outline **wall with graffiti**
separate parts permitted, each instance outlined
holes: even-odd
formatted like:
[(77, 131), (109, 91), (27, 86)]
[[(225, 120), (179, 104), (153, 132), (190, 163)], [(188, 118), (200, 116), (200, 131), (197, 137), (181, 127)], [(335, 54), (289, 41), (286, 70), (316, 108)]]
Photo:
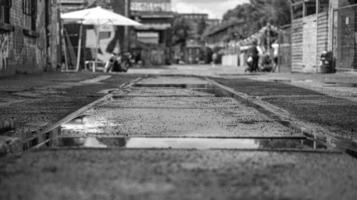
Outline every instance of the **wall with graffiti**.
[[(94, 60), (96, 56), (100, 61), (107, 62), (112, 55), (112, 53), (119, 53), (121, 48), (117, 45), (114, 46), (114, 48), (110, 48), (110, 46), (113, 40), (115, 40), (115, 32), (116, 30), (114, 26), (102, 26), (98, 28), (99, 30), (99, 37), (97, 34), (97, 30), (93, 29), (87, 29), (86, 34), (86, 42), (85, 47), (89, 49), (90, 49), (90, 57)], [(98, 52), (96, 52), (96, 47), (98, 50)], [(98, 43), (97, 45), (97, 41), (98, 39)]]
[(56, 1), (39, 1), (35, 4), (36, 12), (33, 14), (25, 14), (22, 1), (13, 1), (10, 10), (10, 22), (4, 25), (0, 25), (0, 76), (9, 75), (17, 73), (29, 73), (43, 71), (53, 70), (57, 67), (57, 63), (59, 56), (57, 52), (59, 45), (58, 32), (59, 34), (58, 15)]
[(8, 55), (9, 57), (9, 42), (10, 38), (9, 34), (0, 34), (0, 71), (6, 70)]

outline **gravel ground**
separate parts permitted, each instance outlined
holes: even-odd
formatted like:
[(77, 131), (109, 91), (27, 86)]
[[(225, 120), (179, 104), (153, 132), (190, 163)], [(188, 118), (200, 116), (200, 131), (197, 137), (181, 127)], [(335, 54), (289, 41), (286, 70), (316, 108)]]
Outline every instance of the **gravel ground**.
[[(117, 107), (121, 108), (130, 107), (144, 107), (142, 108), (149, 107), (159, 107), (163, 108), (167, 107), (184, 108), (194, 108), (198, 109), (213, 108), (231, 108), (244, 109), (243, 105), (242, 105), (232, 98), (224, 97), (219, 98), (210, 96), (198, 97), (179, 97), (176, 96), (172, 97), (125, 97), (115, 100), (102, 106), (105, 107)], [(169, 90), (171, 89), (166, 89)], [(174, 92), (169, 92), (172, 93)]]
[[(223, 97), (214, 97), (208, 93), (198, 92), (201, 96), (187, 97), (175, 96), (181, 92), (187, 94), (186, 90), (174, 88), (167, 88), (159, 90), (155, 92), (153, 88), (140, 88), (141, 93), (153, 95), (151, 96), (137, 96), (133, 97), (131, 92), (124, 96), (105, 103), (90, 110), (84, 113), (85, 117), (82, 124), (73, 123), (69, 123), (63, 126), (62, 134), (65, 136), (103, 136), (118, 135), (141, 136), (200, 136), (204, 137), (211, 136), (221, 137), (238, 136), (285, 136), (298, 135), (297, 133), (271, 119), (253, 108), (247, 106), (231, 98)], [(165, 96), (156, 96), (163, 94), (175, 94), (171, 97)], [(137, 94), (136, 88), (133, 94)]]
[(145, 79), (139, 82), (139, 84), (178, 84), (199, 85), (202, 84), (206, 84), (208, 83), (204, 80), (198, 78), (184, 77), (165, 76), (161, 76), (159, 77), (153, 77)]
[(167, 88), (157, 87), (144, 88), (138, 87), (133, 87), (135, 88), (130, 88), (129, 93), (124, 95), (127, 96), (137, 96), (146, 97), (144, 96), (153, 97), (178, 97), (182, 96), (191, 97), (195, 97), (199, 96), (206, 97), (211, 97), (215, 96), (214, 94), (210, 94), (205, 92), (201, 92), (190, 89), (181, 89), (177, 88), (174, 90), (167, 90)]
[(87, 135), (85, 136), (98, 135), (102, 136), (115, 135), (146, 136), (227, 136), (287, 136), (296, 134), (287, 128), (271, 120), (259, 119), (254, 115), (243, 115), (237, 110), (235, 112), (230, 109), (118, 109), (109, 108), (105, 109), (100, 109), (90, 112), (86, 112), (89, 116), (84, 120), (84, 124), (79, 126), (74, 126), (70, 124), (64, 126), (68, 131), (63, 130), (63, 135)]
[(46, 151), (29, 153), (22, 157), (16, 158), (10, 158), (0, 161), (0, 199), (30, 199), (38, 200), (47, 199), (140, 199), (152, 200), (163, 199), (257, 199), (349, 199), (353, 200), (357, 198), (357, 173), (355, 169), (357, 161), (344, 155), (336, 154), (315, 154), (293, 153), (221, 151), (205, 150), (206, 151), (179, 150), (64, 150), (57, 151)]

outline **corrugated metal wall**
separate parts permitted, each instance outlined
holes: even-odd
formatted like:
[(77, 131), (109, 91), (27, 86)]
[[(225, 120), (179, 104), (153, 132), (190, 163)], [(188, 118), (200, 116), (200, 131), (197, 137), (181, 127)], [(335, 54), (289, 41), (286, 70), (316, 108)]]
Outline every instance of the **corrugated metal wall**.
[(304, 17), (303, 20), (303, 63), (304, 67), (303, 71), (307, 71), (312, 72), (317, 70), (316, 68), (317, 62), (316, 64), (317, 50), (317, 16), (315, 15), (309, 15), (311, 16)]
[(319, 63), (320, 59), (320, 54), (321, 56), (322, 52), (327, 50), (328, 48), (328, 13), (326, 12), (318, 14), (317, 23), (317, 63)]
[(343, 8), (336, 10), (334, 14), (335, 18), (335, 22), (334, 31), (336, 40), (334, 44), (334, 51), (336, 58), (336, 68), (339, 70), (357, 70), (357, 3), (356, 5)]
[(302, 71), (303, 65), (303, 20), (301, 17), (300, 19), (296, 19), (292, 21), (292, 25), (291, 29), (292, 29), (291, 33), (291, 37), (292, 53), (291, 52), (292, 58), (291, 57), (292, 66), (292, 72), (298, 72)]
[(298, 19), (294, 19), (292, 22), (291, 43), (292, 41), (292, 72), (302, 72), (304, 67), (314, 67), (318, 66), (320, 58), (321, 52), (328, 50), (328, 12), (324, 12), (318, 14)]

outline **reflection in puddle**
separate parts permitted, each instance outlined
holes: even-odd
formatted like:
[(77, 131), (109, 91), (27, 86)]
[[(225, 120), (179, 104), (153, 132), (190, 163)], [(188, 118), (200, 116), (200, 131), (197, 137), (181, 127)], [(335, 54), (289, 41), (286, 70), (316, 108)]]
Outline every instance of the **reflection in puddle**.
[(126, 148), (155, 149), (253, 149), (251, 150), (260, 149), (281, 149), (304, 150), (320, 149), (321, 150), (328, 149), (325, 145), (304, 139), (272, 139), (274, 138), (266, 139), (234, 138), (183, 138), (179, 138), (135, 137), (60, 137), (56, 143), (59, 148), (73, 147), (78, 148)]
[(274, 81), (272, 82), (279, 83), (289, 83), (293, 82), (289, 79), (275, 79), (271, 81)]
[(217, 97), (228, 97), (232, 96), (230, 93), (214, 85), (208, 83), (206, 84), (135, 84), (134, 87), (150, 87), (169, 88), (169, 87), (173, 88), (190, 89), (194, 91), (200, 92), (204, 92), (209, 94), (213, 94)]
[(357, 88), (357, 83), (351, 83), (335, 82), (325, 82), (324, 84), (328, 87), (348, 87)]
[(120, 147), (124, 147), (126, 144), (126, 138), (122, 137), (112, 138), (106, 138), (86, 137), (62, 137), (57, 139), (58, 148), (59, 147), (72, 147), (93, 148), (101, 148)]
[(152, 87), (169, 88), (177, 88), (186, 89), (201, 88), (205, 87), (209, 84), (191, 84), (179, 83), (165, 84), (157, 83), (159, 84), (153, 83), (137, 83), (133, 86), (136, 87)]
[(232, 94), (229, 92), (213, 85), (208, 84), (206, 85), (204, 86), (206, 87), (200, 87), (192, 88), (192, 90), (200, 92), (204, 92), (209, 94), (213, 94), (216, 97), (232, 97)]
[(104, 117), (102, 116), (98, 116), (94, 117), (89, 115), (81, 115), (72, 120), (71, 121), (61, 125), (61, 134), (67, 135), (66, 134), (72, 135), (73, 134), (90, 133), (94, 134), (98, 133), (102, 133), (104, 127), (111, 127), (115, 125), (113, 122), (109, 121)]

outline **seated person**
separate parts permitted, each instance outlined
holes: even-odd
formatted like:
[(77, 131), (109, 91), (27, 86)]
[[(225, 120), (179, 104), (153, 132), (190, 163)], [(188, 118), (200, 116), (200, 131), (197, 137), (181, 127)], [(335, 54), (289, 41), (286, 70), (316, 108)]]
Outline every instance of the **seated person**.
[(117, 55), (114, 52), (112, 55), (106, 63), (105, 68), (105, 72), (119, 71), (120, 67), (119, 59)]

